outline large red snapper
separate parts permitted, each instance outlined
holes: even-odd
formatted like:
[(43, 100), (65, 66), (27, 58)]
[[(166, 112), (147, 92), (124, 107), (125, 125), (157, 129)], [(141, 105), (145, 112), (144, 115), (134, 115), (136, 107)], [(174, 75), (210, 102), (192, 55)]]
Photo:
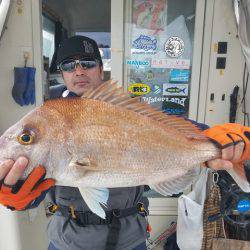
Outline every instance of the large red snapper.
[[(25, 156), (31, 159), (24, 177), (28, 175), (33, 168), (40, 164), (45, 166), (47, 170), (47, 176), (55, 179), (57, 185), (72, 186), (79, 188), (84, 199), (92, 211), (102, 217), (106, 216), (100, 204), (106, 204), (108, 197), (108, 188), (147, 185), (164, 195), (177, 193), (183, 190), (196, 179), (198, 166), (206, 161), (220, 157), (221, 151), (190, 122), (178, 117), (169, 116), (153, 109), (148, 104), (138, 102), (138, 98), (131, 98), (124, 94), (111, 83), (102, 84), (97, 90), (86, 93), (84, 98), (58, 99), (48, 101), (28, 114), (4, 133), (0, 138), (0, 159), (10, 158), (15, 160), (20, 156)], [(250, 191), (248, 182), (238, 176), (233, 169), (230, 173), (245, 191)]]

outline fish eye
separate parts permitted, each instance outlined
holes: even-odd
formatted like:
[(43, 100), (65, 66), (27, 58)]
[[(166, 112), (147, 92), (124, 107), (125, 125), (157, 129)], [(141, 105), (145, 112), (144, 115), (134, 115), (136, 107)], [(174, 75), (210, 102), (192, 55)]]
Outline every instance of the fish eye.
[(19, 143), (23, 145), (27, 145), (31, 144), (34, 140), (34, 135), (33, 135), (29, 132), (26, 131), (22, 133), (22, 134), (17, 137)]

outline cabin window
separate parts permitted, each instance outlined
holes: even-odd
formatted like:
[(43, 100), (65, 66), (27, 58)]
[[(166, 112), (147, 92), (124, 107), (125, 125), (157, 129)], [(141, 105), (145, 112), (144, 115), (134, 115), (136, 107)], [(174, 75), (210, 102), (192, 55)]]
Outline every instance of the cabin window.
[(42, 16), (43, 28), (43, 56), (49, 59), (49, 66), (51, 63), (55, 48), (55, 41), (54, 43), (55, 37), (55, 22), (49, 18), (44, 15)]

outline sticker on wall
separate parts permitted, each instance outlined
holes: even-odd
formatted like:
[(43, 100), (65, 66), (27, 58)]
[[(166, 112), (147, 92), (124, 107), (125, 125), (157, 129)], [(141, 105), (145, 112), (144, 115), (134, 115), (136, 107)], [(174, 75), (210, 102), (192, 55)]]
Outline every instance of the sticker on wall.
[(173, 69), (170, 72), (169, 76), (169, 80), (172, 82), (188, 82), (189, 80), (190, 74), (190, 70)]
[(140, 35), (139, 37), (132, 42), (132, 46), (137, 50), (141, 50), (145, 52), (150, 51), (156, 51), (157, 47), (157, 39), (153, 38), (155, 37), (151, 38), (150, 36), (144, 35)]
[(170, 56), (171, 57), (178, 57), (182, 55), (184, 51), (184, 41), (180, 38), (176, 36), (171, 36), (166, 42), (164, 48), (165, 46), (165, 50), (166, 54)]
[(161, 68), (184, 69), (189, 69), (190, 67), (190, 60), (186, 59), (154, 59), (152, 60), (151, 61), (151, 68)]
[(152, 90), (151, 91), (155, 94), (160, 94), (162, 91), (161, 87), (159, 85), (155, 84), (152, 86)]
[(129, 94), (130, 93), (136, 95), (141, 95), (148, 94), (151, 90), (150, 86), (146, 84), (142, 83), (134, 83), (132, 84), (128, 87)]
[(188, 96), (188, 84), (177, 84), (165, 83), (167, 84), (163, 84), (163, 95), (172, 96), (170, 95), (175, 96)]
[(146, 72), (146, 80), (148, 81), (152, 81), (154, 78), (154, 74), (152, 70), (150, 70)]
[(166, 0), (156, 0), (158, 1), (152, 0), (133, 0), (132, 3), (132, 14), (133, 12), (132, 19), (132, 23), (134, 23), (135, 24), (137, 28), (144, 28), (152, 30), (163, 30), (167, 25), (167, 11), (168, 5)]
[(150, 65), (150, 61), (144, 60), (127, 60), (127, 65), (131, 65), (131, 66), (136, 68), (138, 69), (140, 67), (144, 68), (145, 67), (149, 67)]
[(163, 111), (169, 114), (178, 115), (182, 115), (187, 113), (188, 112), (189, 104), (189, 100), (187, 97), (183, 97), (177, 96), (179, 97), (173, 96), (168, 96), (163, 102), (162, 107)]
[(142, 96), (141, 100), (144, 102), (147, 102), (149, 104), (161, 103), (166, 102), (173, 102), (179, 104), (183, 106), (188, 98), (189, 97), (179, 97), (171, 96), (173, 97), (169, 96)]
[(183, 107), (184, 107), (188, 104), (187, 103), (188, 98), (186, 97), (167, 97), (165, 101), (165, 102), (169, 102), (181, 105)]

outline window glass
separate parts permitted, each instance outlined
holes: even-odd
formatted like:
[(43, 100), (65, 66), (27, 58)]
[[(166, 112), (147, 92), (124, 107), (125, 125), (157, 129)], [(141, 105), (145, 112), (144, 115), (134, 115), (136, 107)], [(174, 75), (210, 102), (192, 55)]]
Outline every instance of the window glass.
[(51, 20), (45, 16), (43, 14), (42, 18), (43, 24), (43, 56), (49, 58), (49, 66), (51, 63), (55, 48), (54, 44), (55, 34), (55, 23)]
[(195, 16), (195, 10), (196, 0), (126, 0), (126, 6), (125, 47), (124, 76), (127, 83), (128, 92), (135, 96), (140, 95), (142, 100), (150, 104), (154, 107), (159, 108), (168, 114), (188, 116), (191, 81), (191, 76), (193, 47)]

